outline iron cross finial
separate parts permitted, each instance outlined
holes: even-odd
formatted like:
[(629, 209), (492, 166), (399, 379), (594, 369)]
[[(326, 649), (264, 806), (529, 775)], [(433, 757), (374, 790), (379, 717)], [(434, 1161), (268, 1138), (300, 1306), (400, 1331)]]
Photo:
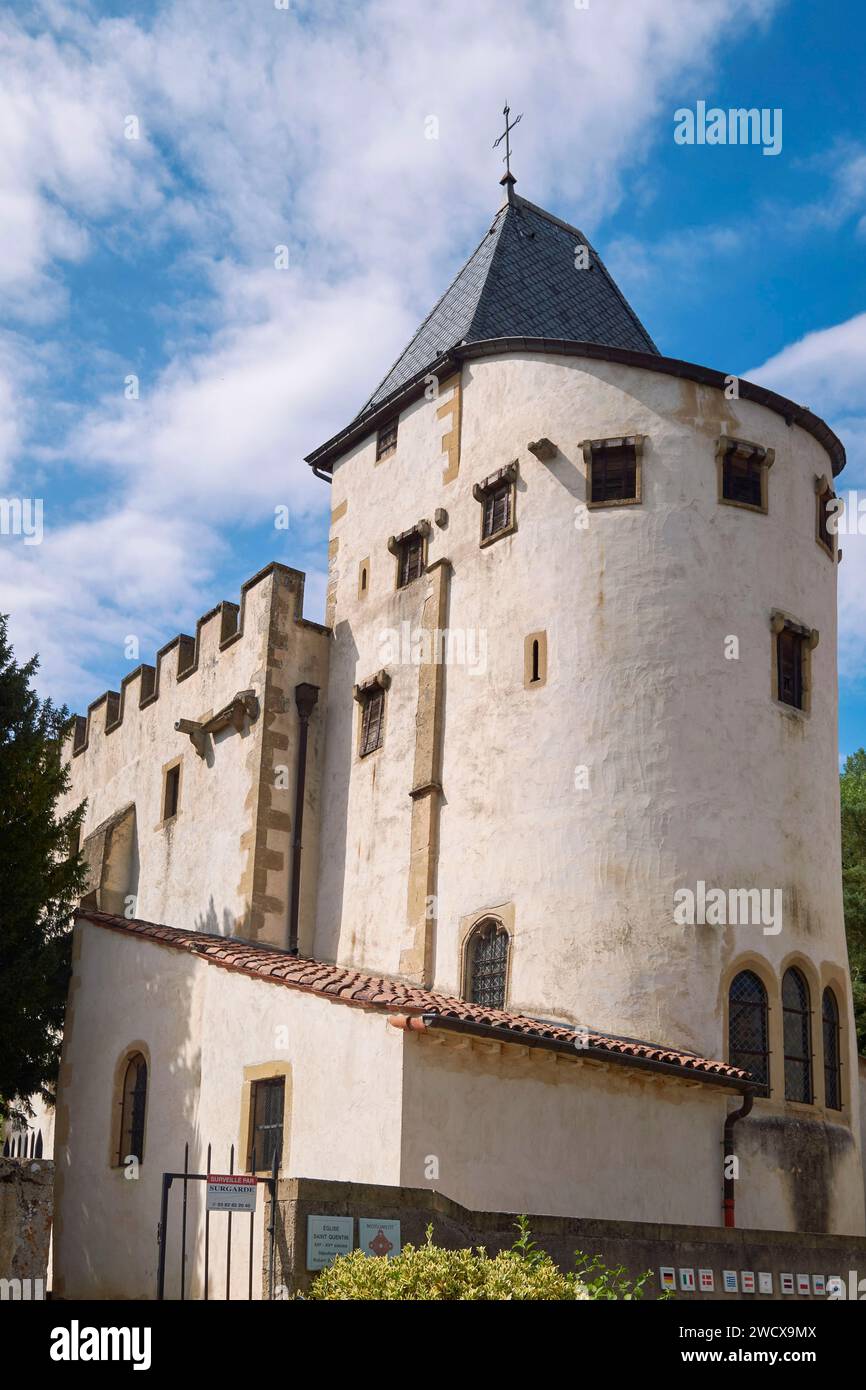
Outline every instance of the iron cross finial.
[(501, 181), (510, 183), (514, 181), (510, 168), (510, 131), (522, 120), (522, 113), (516, 117), (513, 122), (509, 122), (510, 107), (506, 101), (503, 113), (505, 120), (505, 130), (494, 143), (493, 148), (497, 148), (504, 139), (506, 144), (506, 152), (503, 160), (506, 164), (506, 174)]

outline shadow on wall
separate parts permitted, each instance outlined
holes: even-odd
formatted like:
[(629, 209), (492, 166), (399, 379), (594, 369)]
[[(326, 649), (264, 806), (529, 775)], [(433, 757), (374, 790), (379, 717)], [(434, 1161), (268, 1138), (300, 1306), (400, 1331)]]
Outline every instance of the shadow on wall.
[(231, 937), (238, 934), (238, 929), (233, 914), (225, 907), (222, 912), (222, 924), (220, 920), (212, 895), (211, 895), (206, 912), (197, 916), (194, 930), (211, 935), (225, 937)]

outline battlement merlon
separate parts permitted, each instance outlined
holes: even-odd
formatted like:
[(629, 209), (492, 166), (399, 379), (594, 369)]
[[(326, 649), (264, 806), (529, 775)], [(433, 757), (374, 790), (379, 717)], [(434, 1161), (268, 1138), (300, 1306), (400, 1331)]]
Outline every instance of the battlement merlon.
[[(155, 665), (142, 663), (122, 679), (119, 690), (106, 690), (89, 704), (86, 716), (77, 714), (64, 752), (67, 759), (78, 757), (86, 751), (92, 739), (100, 733), (109, 736), (122, 726), (128, 704), (142, 711), (157, 701), (167, 682), (176, 687), (199, 671), (205, 661), (214, 660), (250, 635), (250, 607), (268, 580), (274, 587), (289, 588), (294, 593), (293, 624), (325, 639), (331, 637), (330, 629), (303, 617), (305, 576), (303, 572), (276, 562), (272, 562), (242, 584), (239, 604), (224, 600), (200, 617), (196, 624), (195, 637), (182, 633), (176, 635), (157, 652)], [(258, 643), (265, 635), (254, 633)]]

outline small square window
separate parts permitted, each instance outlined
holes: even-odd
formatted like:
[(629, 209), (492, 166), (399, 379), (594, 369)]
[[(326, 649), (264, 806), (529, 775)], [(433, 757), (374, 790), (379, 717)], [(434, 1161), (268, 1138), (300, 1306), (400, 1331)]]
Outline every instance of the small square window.
[(396, 452), (398, 429), (398, 418), (394, 417), (380, 428), (377, 435), (376, 460), (378, 462)]
[(168, 821), (177, 815), (179, 807), (180, 779), (181, 767), (179, 762), (165, 770), (163, 797), (163, 821)]
[(587, 441), (582, 443), (587, 475), (587, 506), (592, 507), (616, 506), (641, 503), (642, 499), (642, 452), (644, 436), (634, 436)]
[(636, 487), (637, 465), (633, 446), (632, 447), (606, 448), (593, 452), (591, 496), (591, 501), (596, 503), (636, 499)]
[(359, 755), (364, 757), (381, 747), (383, 731), (385, 691), (381, 686), (375, 685), (360, 695), (361, 712), (361, 725)]
[(399, 542), (398, 549), (398, 572), (397, 587), (401, 589), (422, 575), (424, 569), (424, 540), (420, 533), (413, 532)]
[(271, 1171), (275, 1160), (278, 1169), (281, 1164), (285, 1101), (285, 1077), (274, 1077), (253, 1082), (251, 1098), (251, 1130), (247, 1169), (251, 1172)]
[(774, 451), (752, 443), (722, 435), (719, 441), (717, 452), (719, 471), (719, 501), (728, 504), (764, 513), (768, 512), (768, 472), (774, 460)]

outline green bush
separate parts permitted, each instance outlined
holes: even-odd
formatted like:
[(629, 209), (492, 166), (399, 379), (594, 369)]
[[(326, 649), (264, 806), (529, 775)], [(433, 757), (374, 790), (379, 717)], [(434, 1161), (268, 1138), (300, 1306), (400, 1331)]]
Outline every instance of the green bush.
[(512, 1248), (490, 1257), (484, 1248), (449, 1250), (434, 1245), (432, 1225), (427, 1228), (425, 1244), (416, 1247), (408, 1243), (396, 1258), (373, 1258), (358, 1250), (338, 1258), (315, 1278), (307, 1297), (313, 1300), (484, 1301), (497, 1300), (587, 1300), (599, 1298), (639, 1298), (648, 1275), (632, 1284), (623, 1277), (623, 1270), (608, 1271), (595, 1259), (585, 1272), (593, 1277), (587, 1282), (577, 1273), (563, 1273), (546, 1253), (539, 1250), (531, 1239), (526, 1218), (518, 1220), (519, 1235)]

